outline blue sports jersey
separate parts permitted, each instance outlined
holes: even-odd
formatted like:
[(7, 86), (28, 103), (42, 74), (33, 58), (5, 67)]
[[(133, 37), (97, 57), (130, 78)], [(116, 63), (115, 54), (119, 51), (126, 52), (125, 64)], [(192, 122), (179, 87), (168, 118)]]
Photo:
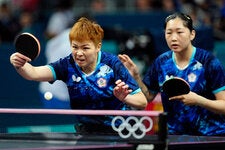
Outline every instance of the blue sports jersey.
[(214, 94), (215, 94), (225, 89), (225, 73), (224, 69), (222, 65), (217, 58), (216, 58), (209, 52), (205, 50), (194, 47), (193, 53), (189, 63), (187, 67), (183, 69), (179, 69), (179, 68), (176, 64), (174, 57), (174, 52), (170, 51), (164, 53), (157, 58), (150, 67), (143, 80), (143, 81), (151, 92), (161, 92), (162, 100), (164, 111), (168, 113), (168, 124), (169, 134), (179, 134), (202, 135), (225, 135), (225, 116), (216, 114), (201, 107), (197, 106), (185, 106), (182, 102), (178, 101), (169, 101), (167, 96), (162, 90), (162, 86), (163, 82), (171, 77), (177, 76), (182, 78), (186, 80), (190, 85), (192, 91), (204, 97), (211, 99), (215, 99)]
[[(136, 82), (129, 73), (128, 71), (120, 61), (117, 56), (113, 55), (109, 53), (99, 51), (98, 58), (96, 68), (94, 72), (88, 75), (82, 72), (81, 68), (77, 65), (73, 59), (71, 54), (68, 56), (53, 63), (49, 64), (54, 76), (54, 80), (60, 80), (64, 81), (67, 85), (69, 93), (70, 99), (70, 104), (72, 109), (78, 109), (115, 110), (124, 110), (131, 109), (130, 107), (116, 98), (113, 93), (113, 88), (114, 90), (116, 80), (120, 79), (130, 86), (128, 87), (134, 91), (130, 94), (134, 94), (141, 91)], [(79, 122), (92, 123), (102, 124), (102, 122), (107, 125), (111, 125), (111, 116), (105, 116), (103, 117), (99, 116), (95, 116), (87, 117), (81, 116), (77, 118)]]

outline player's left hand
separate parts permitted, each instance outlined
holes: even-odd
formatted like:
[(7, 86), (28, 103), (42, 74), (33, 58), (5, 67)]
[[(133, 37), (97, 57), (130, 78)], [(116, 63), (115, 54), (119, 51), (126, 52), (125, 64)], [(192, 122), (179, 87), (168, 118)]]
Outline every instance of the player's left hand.
[(137, 66), (131, 59), (128, 55), (124, 54), (119, 54), (118, 57), (123, 64), (127, 69), (132, 76), (132, 77), (137, 78), (135, 77), (139, 76), (139, 71)]
[(117, 80), (115, 83), (116, 85), (113, 91), (114, 94), (119, 100), (124, 101), (125, 101), (126, 96), (133, 91), (130, 89), (129, 90), (129, 86), (125, 83), (120, 80)]
[(178, 100), (182, 102), (186, 105), (190, 105), (189, 106), (193, 105), (197, 105), (199, 100), (201, 100), (202, 97), (195, 93), (190, 91), (188, 94), (185, 94), (171, 97), (171, 98), (168, 99), (171, 100)]

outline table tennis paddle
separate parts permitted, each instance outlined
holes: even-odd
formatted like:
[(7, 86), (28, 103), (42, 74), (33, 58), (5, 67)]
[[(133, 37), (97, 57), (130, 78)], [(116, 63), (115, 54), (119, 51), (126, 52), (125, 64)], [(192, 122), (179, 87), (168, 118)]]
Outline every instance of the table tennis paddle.
[(30, 58), (32, 61), (38, 57), (40, 53), (40, 44), (38, 39), (33, 35), (29, 33), (25, 32), (26, 33), (22, 33), (18, 35), (15, 39), (14, 43), (16, 50), (16, 52), (18, 52)]
[(179, 95), (188, 94), (190, 91), (190, 84), (189, 86), (188, 82), (181, 78), (177, 77), (172, 77), (174, 78), (171, 78), (167, 80), (164, 82), (162, 87), (163, 91), (167, 94), (168, 97), (178, 96)]

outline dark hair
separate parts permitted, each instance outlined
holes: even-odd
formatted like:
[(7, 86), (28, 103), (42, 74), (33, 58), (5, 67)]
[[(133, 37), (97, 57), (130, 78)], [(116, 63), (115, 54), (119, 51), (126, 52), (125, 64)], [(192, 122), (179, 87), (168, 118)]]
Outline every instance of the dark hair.
[(175, 13), (170, 15), (165, 19), (164, 28), (165, 30), (166, 28), (166, 26), (168, 22), (169, 21), (176, 18), (181, 18), (179, 19), (183, 20), (183, 22), (184, 26), (188, 28), (190, 31), (194, 30), (193, 26), (193, 22), (190, 16), (189, 15), (178, 12)]

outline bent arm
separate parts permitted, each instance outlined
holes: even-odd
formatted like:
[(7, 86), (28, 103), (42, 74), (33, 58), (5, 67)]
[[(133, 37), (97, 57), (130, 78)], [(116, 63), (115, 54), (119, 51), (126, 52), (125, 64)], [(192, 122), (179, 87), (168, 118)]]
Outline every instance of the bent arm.
[(128, 70), (129, 72), (132, 76), (137, 82), (143, 93), (147, 99), (148, 102), (150, 102), (154, 99), (157, 94), (154, 94), (150, 92), (146, 86), (142, 81), (141, 76), (140, 76), (138, 68), (135, 63), (131, 60), (129, 56), (125, 54), (121, 55), (118, 55), (119, 58), (123, 64)]
[(144, 109), (147, 105), (147, 100), (146, 98), (139, 88), (133, 93), (131, 93), (132, 91), (126, 83), (120, 80), (117, 80), (115, 83), (116, 85), (113, 90), (113, 94), (121, 101), (131, 106), (132, 107), (139, 109)]
[(215, 93), (216, 100), (212, 100), (208, 99), (205, 98), (200, 96), (197, 102), (197, 106), (198, 105), (207, 109), (215, 113), (222, 114), (224, 114), (225, 116), (225, 91), (222, 91), (220, 92), (216, 94)]
[(125, 99), (122, 101), (129, 105), (135, 108), (140, 109), (144, 109), (147, 105), (147, 101), (145, 95), (141, 92), (137, 93), (132, 95), (131, 94), (127, 95)]
[(190, 105), (196, 105), (204, 108), (215, 113), (220, 114), (224, 114), (225, 116), (225, 91), (222, 91), (215, 94), (216, 99), (215, 100), (209, 99), (206, 98), (193, 92), (190, 92), (187, 94), (171, 97), (170, 100), (178, 100), (182, 102), (186, 105), (192, 106)]
[(149, 91), (147, 87), (143, 82), (139, 74), (133, 78), (137, 81), (137, 82), (143, 93), (147, 99), (148, 102), (154, 101), (153, 100), (157, 94), (154, 94)]

